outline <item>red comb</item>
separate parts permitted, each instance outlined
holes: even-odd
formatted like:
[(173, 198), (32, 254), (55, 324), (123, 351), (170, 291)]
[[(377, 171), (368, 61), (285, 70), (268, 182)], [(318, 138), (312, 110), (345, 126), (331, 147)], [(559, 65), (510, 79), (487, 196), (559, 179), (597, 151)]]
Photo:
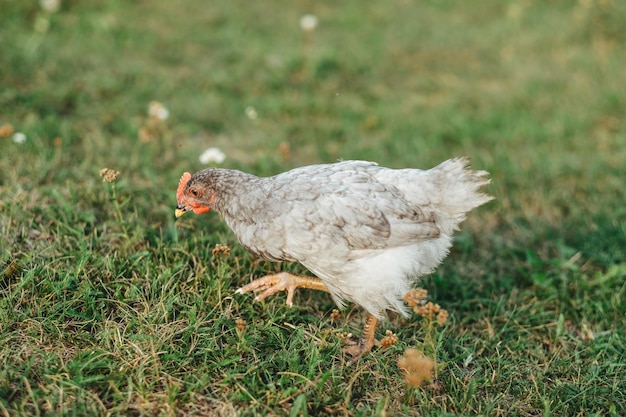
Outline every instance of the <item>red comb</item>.
[(188, 172), (184, 172), (181, 177), (179, 181), (179, 184), (177, 189), (176, 198), (177, 196), (177, 201), (180, 201), (183, 195), (185, 187), (188, 182), (191, 178), (191, 174)]

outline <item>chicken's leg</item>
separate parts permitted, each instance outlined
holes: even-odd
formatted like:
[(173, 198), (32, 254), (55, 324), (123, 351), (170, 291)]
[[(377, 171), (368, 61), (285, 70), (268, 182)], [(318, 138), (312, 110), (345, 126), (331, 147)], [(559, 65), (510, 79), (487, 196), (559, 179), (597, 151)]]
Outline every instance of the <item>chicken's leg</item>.
[[(246, 285), (238, 289), (236, 293), (244, 294), (250, 291), (255, 293), (263, 292), (256, 296), (255, 300), (260, 301), (283, 290), (287, 290), (287, 305), (291, 307), (293, 304), (293, 296), (297, 288), (303, 288), (314, 289), (329, 292), (327, 286), (318, 278), (296, 275), (286, 272), (282, 272), (257, 279)], [(344, 351), (353, 356), (348, 364), (351, 365), (355, 363), (364, 356), (370, 352), (373, 347), (379, 343), (375, 338), (375, 332), (378, 320), (374, 315), (368, 314), (361, 338), (359, 342), (345, 348)]]
[(363, 333), (358, 343), (345, 347), (344, 351), (352, 356), (351, 360), (347, 364), (352, 365), (364, 356), (369, 353), (374, 346), (379, 344), (375, 337), (375, 332), (377, 325), (378, 319), (369, 312), (363, 329)]
[(238, 289), (236, 293), (244, 294), (250, 291), (256, 292), (264, 291), (255, 297), (255, 300), (260, 301), (280, 291), (287, 290), (287, 305), (291, 307), (293, 304), (293, 296), (297, 288), (303, 288), (314, 289), (329, 292), (329, 290), (323, 282), (318, 278), (296, 275), (286, 272), (281, 272), (276, 274), (270, 275), (257, 279), (250, 283)]

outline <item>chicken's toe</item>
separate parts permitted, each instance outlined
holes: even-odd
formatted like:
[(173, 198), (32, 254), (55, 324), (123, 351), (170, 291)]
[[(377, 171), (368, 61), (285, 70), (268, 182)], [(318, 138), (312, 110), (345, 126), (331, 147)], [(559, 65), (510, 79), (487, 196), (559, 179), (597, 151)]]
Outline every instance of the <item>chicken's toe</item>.
[(360, 360), (364, 356), (369, 353), (374, 346), (380, 344), (375, 337), (375, 332), (378, 320), (378, 319), (369, 313), (364, 327), (362, 336), (358, 342), (348, 342), (343, 351), (352, 356), (347, 365), (352, 365)]
[(281, 273), (269, 275), (259, 278), (244, 286), (238, 289), (236, 293), (244, 294), (251, 291), (255, 293), (262, 292), (254, 298), (255, 300), (260, 301), (283, 290), (287, 290), (287, 305), (293, 306), (293, 297), (297, 288), (304, 288), (315, 289), (328, 292), (329, 291), (325, 284), (318, 278), (295, 275), (287, 272), (281, 272)]

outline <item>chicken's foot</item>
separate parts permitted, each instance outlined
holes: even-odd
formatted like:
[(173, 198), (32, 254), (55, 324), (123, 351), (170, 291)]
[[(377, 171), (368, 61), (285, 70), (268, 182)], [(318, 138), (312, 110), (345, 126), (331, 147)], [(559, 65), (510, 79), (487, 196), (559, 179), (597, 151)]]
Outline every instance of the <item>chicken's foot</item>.
[(344, 352), (345, 352), (353, 356), (348, 363), (349, 366), (359, 361), (364, 356), (369, 353), (374, 346), (380, 344), (375, 337), (375, 332), (377, 325), (378, 319), (369, 312), (363, 329), (363, 333), (358, 343), (355, 343), (344, 348)]
[[(238, 289), (235, 293), (244, 294), (251, 291), (255, 293), (262, 292), (254, 298), (256, 301), (260, 301), (283, 290), (287, 291), (287, 305), (291, 307), (293, 304), (293, 297), (296, 289), (301, 288), (314, 289), (329, 292), (329, 290), (323, 282), (318, 278), (292, 274), (287, 272), (282, 272), (257, 279), (246, 285)], [(375, 335), (378, 319), (371, 314), (368, 314), (363, 330), (363, 334), (358, 342), (345, 347), (344, 352), (350, 354), (352, 357), (347, 365), (352, 365), (369, 353), (374, 346), (381, 344), (376, 340)]]
[(260, 301), (283, 290), (287, 290), (287, 306), (293, 306), (293, 296), (297, 288), (303, 288), (314, 289), (329, 292), (325, 284), (318, 278), (297, 275), (286, 272), (280, 272), (280, 273), (269, 275), (259, 278), (244, 286), (238, 289), (236, 293), (244, 294), (250, 291), (256, 292), (263, 292), (255, 297), (255, 301)]

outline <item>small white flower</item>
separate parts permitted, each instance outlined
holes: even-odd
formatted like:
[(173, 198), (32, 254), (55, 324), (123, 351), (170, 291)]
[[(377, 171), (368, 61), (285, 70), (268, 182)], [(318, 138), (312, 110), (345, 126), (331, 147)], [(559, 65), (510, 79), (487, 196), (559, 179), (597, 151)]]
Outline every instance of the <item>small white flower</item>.
[(248, 118), (252, 120), (256, 119), (258, 116), (257, 112), (254, 107), (249, 106), (245, 108), (245, 113)]
[(318, 24), (318, 19), (315, 15), (311, 14), (306, 14), (301, 17), (300, 22), (300, 26), (302, 30), (307, 31), (311, 31), (315, 30)]
[(169, 110), (161, 103), (156, 101), (152, 101), (149, 103), (148, 116), (156, 118), (160, 120), (166, 120), (169, 116)]
[(49, 13), (53, 13), (57, 12), (60, 8), (61, 4), (61, 0), (40, 0), (39, 3), (40, 3), (40, 7), (45, 11)]
[(226, 156), (219, 148), (213, 147), (207, 149), (200, 155), (199, 159), (202, 164), (208, 164), (212, 162), (220, 164), (226, 159)]
[(25, 134), (21, 132), (15, 132), (12, 137), (12, 141), (16, 143), (20, 143), (20, 144), (25, 142), (27, 138)]

